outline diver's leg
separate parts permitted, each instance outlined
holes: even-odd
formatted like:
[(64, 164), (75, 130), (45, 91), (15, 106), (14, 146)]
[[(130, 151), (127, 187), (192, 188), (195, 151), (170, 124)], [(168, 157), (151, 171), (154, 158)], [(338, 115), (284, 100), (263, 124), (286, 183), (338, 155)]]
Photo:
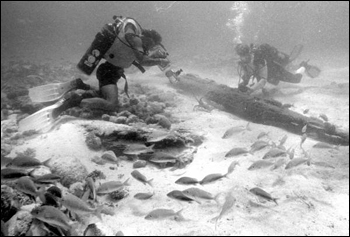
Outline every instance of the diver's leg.
[(302, 73), (302, 71), (299, 71), (297, 70), (296, 74), (294, 74), (285, 70), (282, 74), (280, 78), (280, 81), (288, 82), (289, 83), (293, 83), (295, 84), (300, 83), (303, 76)]
[(115, 66), (107, 62), (105, 62), (98, 67), (96, 72), (96, 76), (99, 81), (100, 93), (102, 98), (86, 98), (81, 101), (81, 107), (89, 109), (99, 109), (109, 111), (116, 111), (118, 107), (118, 93), (117, 82), (123, 73), (123, 69)]
[(119, 101), (118, 100), (118, 89), (116, 84), (111, 84), (103, 86), (100, 88), (103, 98), (95, 97), (97, 98), (87, 98), (82, 100), (80, 104), (82, 108), (93, 109), (99, 109), (109, 111), (116, 111), (118, 108)]

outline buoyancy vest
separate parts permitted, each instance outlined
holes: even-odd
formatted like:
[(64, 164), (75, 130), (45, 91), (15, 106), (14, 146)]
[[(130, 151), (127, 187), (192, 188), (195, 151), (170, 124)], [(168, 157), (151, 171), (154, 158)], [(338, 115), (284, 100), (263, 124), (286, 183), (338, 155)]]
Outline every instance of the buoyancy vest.
[(141, 36), (142, 32), (142, 30), (139, 24), (134, 20), (130, 18), (123, 18), (119, 27), (118, 28), (118, 34), (114, 42), (110, 48), (106, 53), (104, 57), (107, 61), (115, 66), (123, 68), (127, 68), (131, 66), (135, 60), (136, 58), (133, 51), (134, 50), (133, 46), (129, 44), (125, 37), (125, 33), (126, 27), (131, 23), (134, 27), (135, 31), (135, 35), (140, 36)]

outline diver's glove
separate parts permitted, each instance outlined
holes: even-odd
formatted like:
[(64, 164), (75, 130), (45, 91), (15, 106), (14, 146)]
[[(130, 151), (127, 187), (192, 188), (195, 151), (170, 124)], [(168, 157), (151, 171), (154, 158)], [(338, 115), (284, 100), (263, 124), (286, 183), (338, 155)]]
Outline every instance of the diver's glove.
[(302, 61), (299, 65), (299, 67), (303, 67), (307, 70), (311, 69), (310, 68), (310, 65), (308, 63), (309, 60), (305, 61)]
[(239, 91), (244, 92), (242, 93), (246, 93), (249, 89), (245, 84), (246, 83), (240, 83), (238, 86)]

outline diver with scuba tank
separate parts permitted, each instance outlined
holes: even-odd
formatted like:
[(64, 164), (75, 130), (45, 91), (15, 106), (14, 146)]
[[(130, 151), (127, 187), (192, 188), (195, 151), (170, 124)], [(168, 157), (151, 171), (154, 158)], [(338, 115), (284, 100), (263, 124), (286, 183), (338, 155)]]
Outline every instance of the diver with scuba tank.
[[(61, 113), (71, 107), (80, 106), (85, 109), (99, 109), (109, 111), (117, 111), (119, 106), (117, 82), (121, 78), (125, 78), (125, 84), (124, 91), (128, 97), (128, 84), (123, 70), (133, 65), (135, 65), (142, 73), (146, 72), (143, 66), (159, 66), (160, 69), (167, 69), (165, 73), (168, 77), (175, 77), (179, 75), (181, 71), (174, 72), (169, 69), (170, 62), (167, 58), (168, 54), (162, 44), (162, 37), (157, 31), (148, 29), (143, 29), (137, 21), (130, 17), (113, 16), (114, 23), (105, 24), (101, 31), (97, 33), (93, 42), (81, 59), (77, 66), (81, 71), (90, 76), (97, 67), (96, 76), (99, 82), (99, 90), (93, 90), (79, 78), (70, 82), (62, 83), (56, 83), (35, 88), (29, 89), (29, 95), (33, 102), (37, 102), (60, 101), (33, 114), (20, 121), (19, 126), (21, 131), (32, 130), (44, 130), (50, 127)], [(77, 93), (76, 89), (86, 90), (82, 93)], [(157, 46), (158, 48), (158, 53), (154, 53)]]
[[(294, 74), (290, 72), (285, 68), (298, 57), (302, 50), (302, 45), (297, 45), (289, 56), (284, 53), (279, 51), (274, 47), (267, 44), (255, 45), (239, 44), (235, 46), (235, 50), (240, 59), (238, 63), (238, 72), (240, 79), (238, 87), (240, 91), (250, 94), (261, 89), (264, 91), (264, 87), (267, 82), (274, 85), (278, 85), (280, 81), (291, 83), (300, 83), (303, 76), (304, 72), (310, 77), (315, 78), (320, 74), (320, 69), (315, 66), (309, 65), (307, 60), (299, 64), (299, 67)], [(256, 82), (249, 85), (250, 81), (256, 79)]]

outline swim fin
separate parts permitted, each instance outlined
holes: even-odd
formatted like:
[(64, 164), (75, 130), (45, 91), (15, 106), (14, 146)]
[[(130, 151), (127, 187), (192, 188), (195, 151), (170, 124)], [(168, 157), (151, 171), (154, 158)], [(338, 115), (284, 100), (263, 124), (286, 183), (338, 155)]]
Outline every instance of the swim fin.
[(299, 44), (295, 46), (289, 56), (289, 63), (293, 62), (301, 53), (303, 49), (303, 45), (301, 44)]
[(90, 86), (86, 84), (79, 78), (72, 81), (61, 83), (54, 83), (36, 87), (32, 88), (29, 89), (29, 96), (33, 103), (34, 102), (39, 103), (48, 102), (52, 102), (56, 101), (60, 99), (68, 92), (74, 89), (78, 89), (89, 90)]
[(64, 95), (64, 97), (54, 104), (43, 109), (25, 118), (19, 122), (19, 131), (22, 132), (31, 130), (35, 130), (39, 132), (47, 132), (54, 126), (57, 119), (60, 114), (66, 110), (75, 106), (78, 106), (83, 98), (82, 96), (74, 92), (69, 92)]
[(309, 77), (314, 78), (315, 78), (319, 76), (321, 72), (321, 68), (320, 70), (317, 66), (309, 65), (308, 69), (307, 67), (305, 72)]
[(307, 75), (312, 78), (315, 78), (319, 76), (321, 72), (321, 69), (316, 66), (308, 64), (309, 60), (305, 61), (304, 61), (299, 65), (305, 67), (305, 71), (306, 75)]
[(50, 106), (46, 107), (27, 117), (18, 122), (19, 128), (19, 132), (29, 131), (30, 130), (34, 130), (38, 132), (47, 132), (51, 129), (54, 124), (55, 120), (55, 118), (53, 118), (53, 110), (57, 108), (62, 105), (63, 101), (61, 100), (57, 102), (57, 103)]

